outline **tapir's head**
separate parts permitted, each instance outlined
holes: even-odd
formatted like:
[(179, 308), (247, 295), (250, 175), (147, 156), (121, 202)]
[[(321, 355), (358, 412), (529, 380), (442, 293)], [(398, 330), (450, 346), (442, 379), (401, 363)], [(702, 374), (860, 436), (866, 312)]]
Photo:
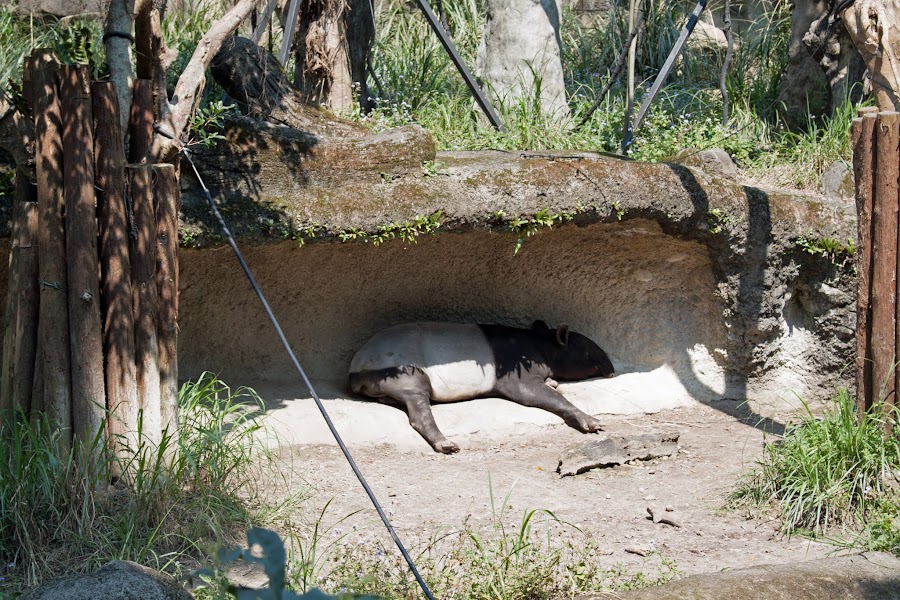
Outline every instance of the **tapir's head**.
[(552, 337), (550, 354), (547, 359), (554, 377), (569, 380), (579, 380), (597, 377), (609, 378), (615, 375), (615, 370), (609, 357), (604, 350), (586, 336), (569, 330), (568, 326), (564, 324), (553, 330), (540, 321), (533, 324), (533, 329), (544, 335)]

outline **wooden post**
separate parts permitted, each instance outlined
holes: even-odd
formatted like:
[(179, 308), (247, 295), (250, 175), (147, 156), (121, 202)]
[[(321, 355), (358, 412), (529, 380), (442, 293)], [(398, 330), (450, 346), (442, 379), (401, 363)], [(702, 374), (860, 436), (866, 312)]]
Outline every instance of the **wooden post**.
[(71, 382), (67, 296), (66, 252), (64, 214), (62, 135), (58, 91), (58, 63), (51, 50), (36, 50), (30, 59), (32, 66), (36, 148), (36, 169), (39, 221), (38, 233), (40, 302), (39, 325), (40, 368), (42, 372), (43, 401), (38, 403), (44, 407), (51, 427), (60, 430), (61, 450), (65, 451), (71, 447)]
[(99, 266), (97, 243), (96, 202), (94, 190), (94, 161), (90, 89), (86, 67), (62, 66), (61, 71), (61, 83), (60, 90), (63, 119), (63, 133), (65, 172), (64, 182), (66, 205), (66, 240), (69, 292), (69, 310), (72, 380), (72, 403), (73, 425), (75, 438), (86, 444), (91, 443), (99, 432), (103, 432), (106, 419), (106, 405), (101, 321), (100, 317)]
[(121, 455), (126, 448), (137, 449), (139, 441), (137, 437), (139, 404), (135, 370), (133, 295), (131, 280), (131, 263), (129, 251), (128, 216), (126, 205), (125, 153), (115, 85), (110, 82), (97, 82), (92, 85), (93, 109), (96, 117), (94, 137), (96, 161), (95, 176), (98, 189), (101, 277), (101, 292), (103, 316), (103, 347), (106, 360), (106, 384), (109, 415), (108, 430), (111, 448)]
[(10, 247), (8, 259), (8, 271), (7, 294), (4, 315), (4, 324), (2, 346), (2, 366), (0, 366), (0, 407), (0, 413), (10, 413), (14, 407), (13, 399), (14, 365), (17, 293), (18, 287), (18, 243), (20, 223), (23, 209), (19, 201), (18, 180), (16, 180), (16, 196), (12, 214)]
[(875, 139), (874, 132), (877, 109), (873, 108), (860, 111), (860, 116), (852, 122), (853, 164), (856, 186), (856, 205), (858, 218), (857, 255), (858, 286), (857, 303), (856, 346), (856, 404), (859, 412), (863, 413), (872, 406), (874, 399), (872, 376), (871, 333), (871, 292), (873, 221), (873, 176)]
[(12, 401), (13, 407), (22, 410), (26, 415), (30, 413), (36, 361), (37, 336), (39, 303), (37, 238), (38, 234), (38, 208), (36, 200), (36, 189), (23, 169), (18, 167), (16, 186), (17, 203), (20, 214), (15, 244), (18, 250), (18, 268), (15, 277), (17, 289), (15, 316), (16, 323), (14, 351)]
[(180, 191), (175, 167), (171, 165), (156, 165), (156, 207), (157, 241), (156, 274), (158, 290), (158, 340), (161, 398), (160, 402), (162, 430), (174, 436), (178, 429), (177, 321), (178, 313), (178, 215), (180, 208)]
[(880, 112), (875, 125), (876, 147), (873, 220), (874, 224), (872, 289), (872, 320), (871, 349), (873, 365), (872, 370), (873, 384), (876, 400), (892, 398), (895, 388), (895, 380), (893, 367), (895, 354), (896, 288), (898, 229), (898, 218), (897, 159), (899, 115), (894, 112)]
[(139, 163), (144, 157), (152, 142), (154, 117), (153, 112), (153, 95), (152, 82), (147, 79), (138, 79), (134, 81), (133, 95), (129, 125), (130, 140), (128, 157), (129, 163)]
[(161, 420), (159, 354), (157, 332), (157, 305), (156, 260), (155, 250), (157, 242), (156, 223), (150, 167), (146, 165), (130, 165), (131, 194), (137, 235), (132, 265), (134, 292), (136, 379), (143, 421), (142, 430), (149, 441), (158, 444), (161, 439)]

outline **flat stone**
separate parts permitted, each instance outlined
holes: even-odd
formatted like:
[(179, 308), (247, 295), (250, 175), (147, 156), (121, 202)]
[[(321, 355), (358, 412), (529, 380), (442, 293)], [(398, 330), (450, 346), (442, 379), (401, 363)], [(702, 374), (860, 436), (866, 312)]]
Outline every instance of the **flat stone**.
[(674, 454), (677, 450), (678, 432), (664, 432), (623, 436), (617, 435), (602, 435), (597, 439), (573, 445), (565, 449), (560, 458), (557, 471), (562, 476), (579, 474), (595, 468), (614, 466), (637, 460), (646, 460)]

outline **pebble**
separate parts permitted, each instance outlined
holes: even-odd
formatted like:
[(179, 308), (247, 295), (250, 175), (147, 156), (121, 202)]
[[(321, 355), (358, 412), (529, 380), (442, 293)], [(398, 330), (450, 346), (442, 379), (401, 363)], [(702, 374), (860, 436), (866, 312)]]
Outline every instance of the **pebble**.
[(646, 501), (652, 501), (658, 499), (653, 495), (649, 495), (643, 498)]
[(666, 505), (664, 509), (667, 512), (672, 512), (674, 511), (674, 507), (671, 505)]
[(611, 499), (611, 495), (607, 493), (605, 496), (606, 499)]

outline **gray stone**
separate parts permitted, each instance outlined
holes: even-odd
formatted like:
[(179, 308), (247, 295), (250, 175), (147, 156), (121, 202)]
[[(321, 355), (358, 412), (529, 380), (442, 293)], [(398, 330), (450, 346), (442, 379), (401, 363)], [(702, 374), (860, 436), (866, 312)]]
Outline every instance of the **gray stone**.
[[(616, 597), (627, 600), (719, 600), (723, 599), (734, 600), (900, 600), (900, 559), (887, 553), (867, 552), (861, 554), (849, 555), (782, 565), (765, 565), (730, 571), (697, 575), (661, 586), (628, 592), (617, 592)], [(575, 600), (597, 600), (610, 597), (607, 592), (578, 595)]]
[(168, 577), (151, 569), (130, 561), (112, 561), (91, 574), (69, 576), (45, 583), (27, 590), (21, 600), (189, 600), (194, 597)]
[(825, 197), (835, 201), (848, 202), (854, 200), (855, 194), (855, 187), (853, 173), (851, 169), (844, 161), (838, 160), (833, 163), (822, 176), (821, 185), (821, 192)]
[(571, 445), (563, 451), (557, 470), (561, 476), (576, 475), (595, 468), (613, 466), (636, 460), (649, 460), (663, 456), (670, 456), (677, 451), (678, 432), (665, 432), (663, 433), (649, 433), (630, 436), (608, 435), (604, 434), (598, 439)]
[(103, 9), (104, 4), (102, 0), (19, 0), (15, 8), (18, 12), (27, 13), (46, 13), (61, 17), (91, 14), (99, 15)]
[(724, 149), (718, 148), (713, 148), (698, 151), (691, 149), (685, 150), (678, 154), (675, 158), (676, 163), (690, 167), (695, 167), (701, 169), (707, 173), (724, 176), (730, 178), (738, 177), (739, 173), (737, 166), (731, 157)]

